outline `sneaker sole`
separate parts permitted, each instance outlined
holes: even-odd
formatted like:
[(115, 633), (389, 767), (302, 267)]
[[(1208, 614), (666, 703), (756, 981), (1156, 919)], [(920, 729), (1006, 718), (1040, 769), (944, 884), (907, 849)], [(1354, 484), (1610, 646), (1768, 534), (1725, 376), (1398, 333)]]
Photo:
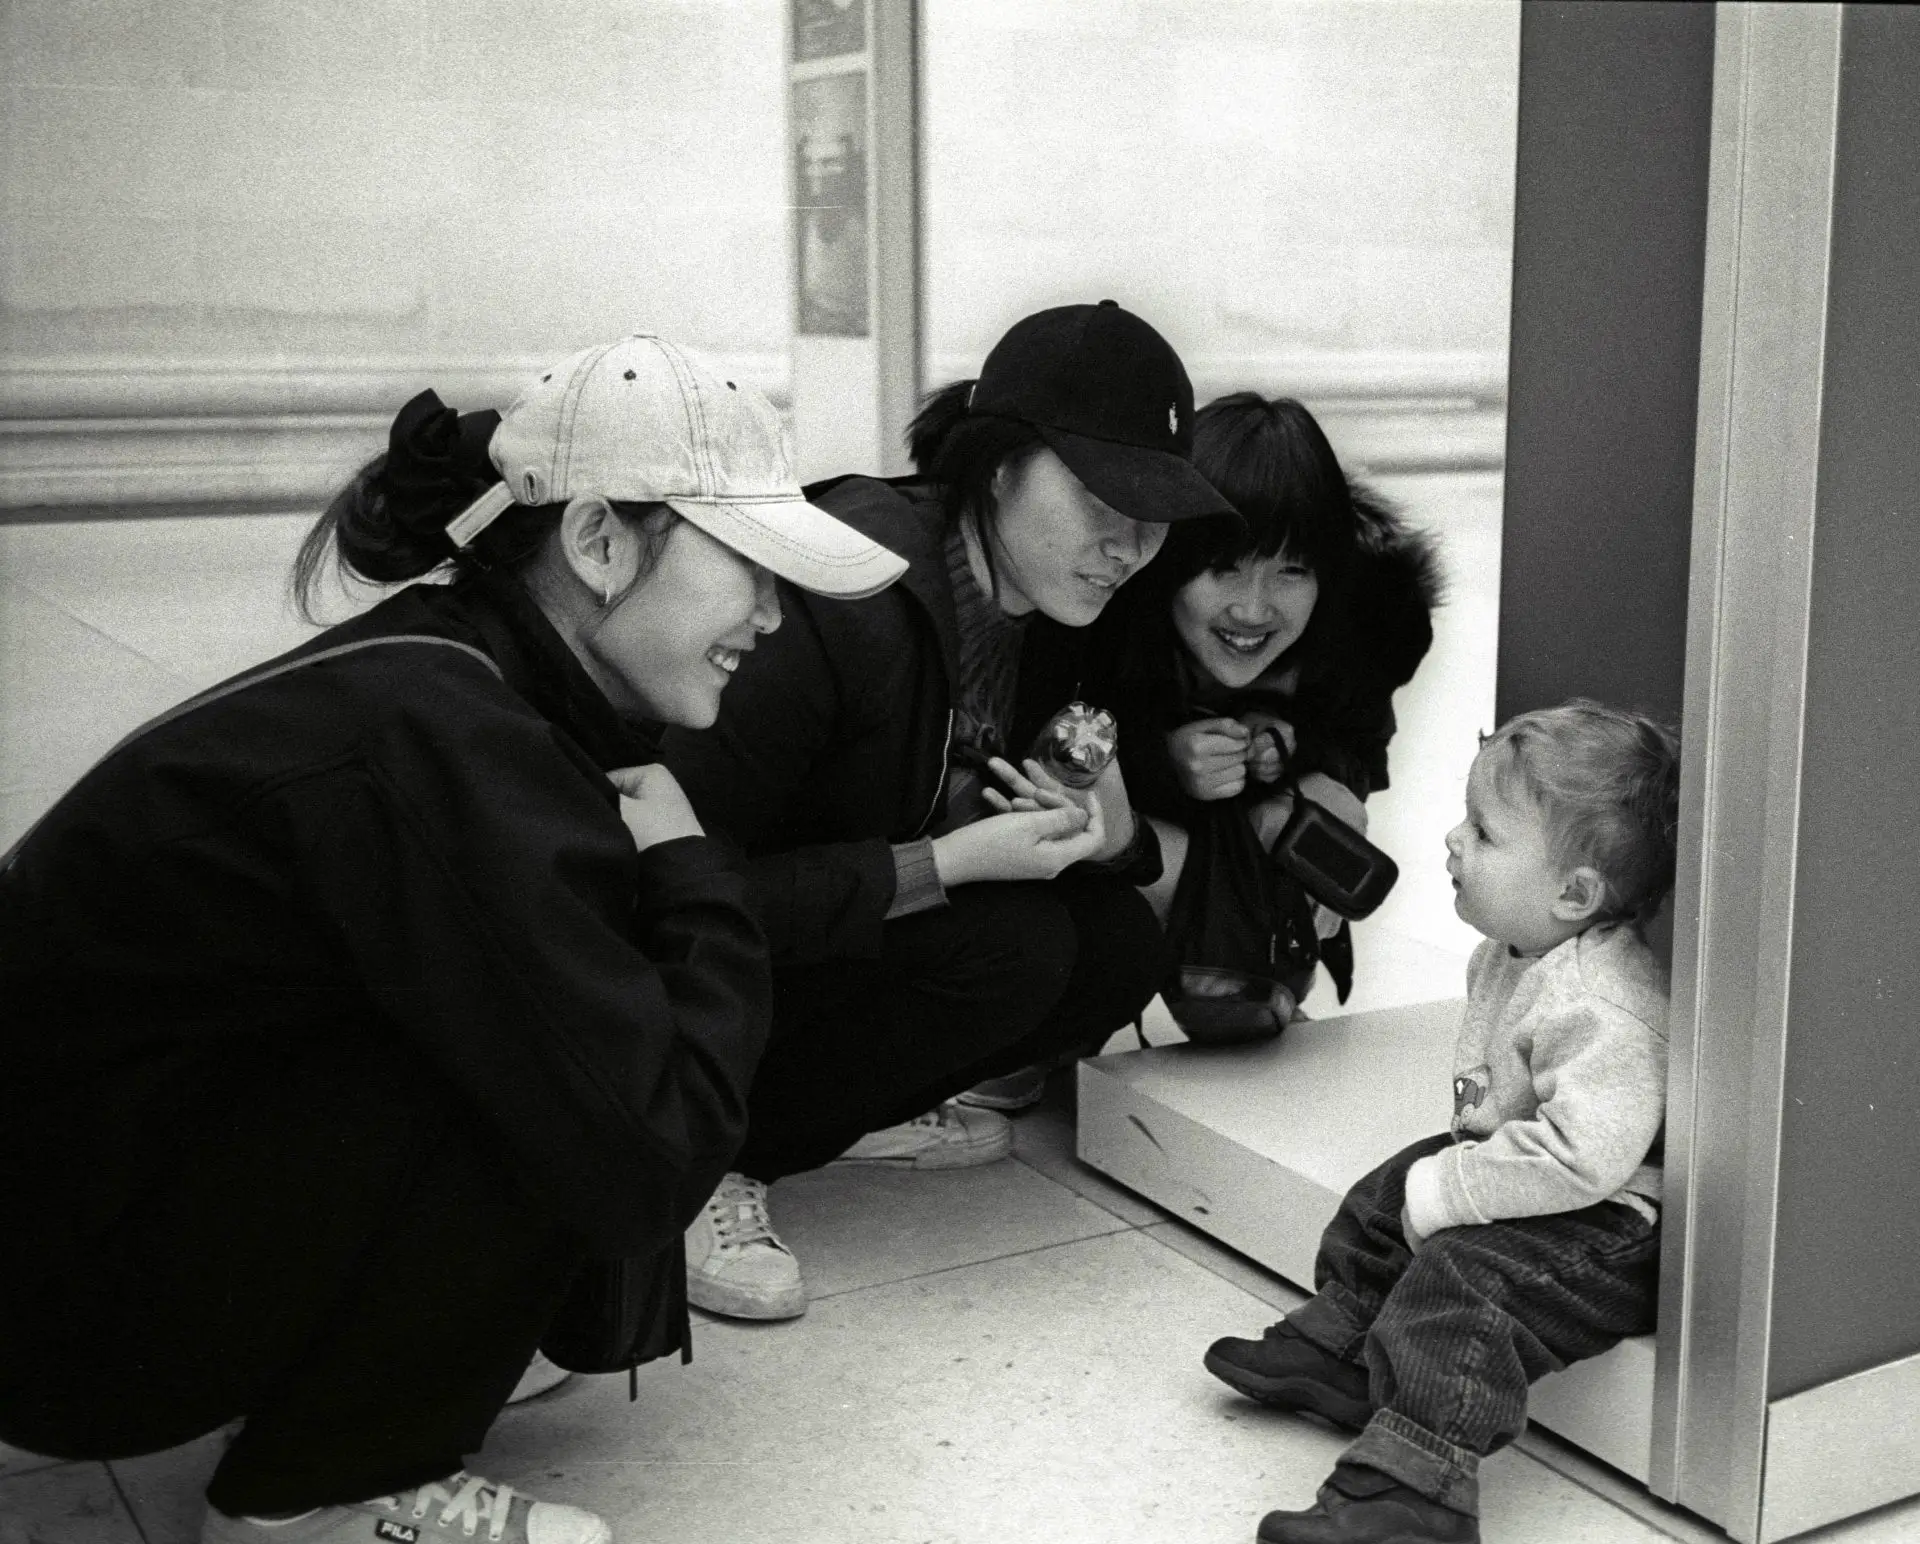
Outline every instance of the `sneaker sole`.
[(570, 1381), (573, 1374), (567, 1370), (550, 1363), (537, 1378), (531, 1372), (524, 1374), (508, 1398), (507, 1405), (514, 1406), (528, 1402), (554, 1390)]
[(756, 1292), (732, 1284), (714, 1281), (689, 1270), (687, 1280), (688, 1303), (709, 1313), (731, 1318), (758, 1321), (783, 1321), (803, 1316), (809, 1304), (804, 1285), (797, 1285), (788, 1290), (774, 1293)]
[(1010, 1131), (1004, 1131), (991, 1138), (977, 1143), (962, 1145), (948, 1143), (897, 1156), (842, 1156), (832, 1162), (845, 1165), (918, 1170), (943, 1170), (981, 1166), (1011, 1156), (1012, 1146)]
[(971, 1090), (954, 1096), (954, 1103), (1002, 1112), (1011, 1112), (1027, 1109), (1039, 1103), (1045, 1096), (1045, 1084), (1031, 1092), (1015, 1095), (982, 1094)]
[(1343, 1430), (1356, 1433), (1365, 1427), (1372, 1415), (1370, 1402), (1346, 1398), (1319, 1381), (1302, 1376), (1269, 1377), (1226, 1361), (1210, 1351), (1202, 1359), (1207, 1370), (1232, 1389), (1269, 1407), (1316, 1415)]

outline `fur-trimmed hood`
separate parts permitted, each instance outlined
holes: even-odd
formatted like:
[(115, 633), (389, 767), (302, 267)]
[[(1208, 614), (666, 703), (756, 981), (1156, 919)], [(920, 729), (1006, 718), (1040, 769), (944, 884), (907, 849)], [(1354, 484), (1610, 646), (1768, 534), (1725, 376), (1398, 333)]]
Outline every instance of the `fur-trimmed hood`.
[(1325, 680), (1336, 673), (1355, 694), (1390, 693), (1410, 680), (1433, 642), (1431, 614), (1444, 600), (1445, 587), (1435, 536), (1405, 523), (1392, 502), (1358, 482), (1350, 484), (1358, 538), (1349, 573), (1308, 658), (1302, 661), (1303, 680)]

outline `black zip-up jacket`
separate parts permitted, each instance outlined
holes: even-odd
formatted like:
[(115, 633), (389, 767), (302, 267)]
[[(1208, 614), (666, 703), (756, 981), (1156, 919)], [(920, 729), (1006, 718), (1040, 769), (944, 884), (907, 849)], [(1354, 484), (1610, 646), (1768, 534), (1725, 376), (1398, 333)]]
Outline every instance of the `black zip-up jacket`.
[(944, 557), (944, 517), (936, 489), (905, 479), (885, 481), (855, 476), (809, 487), (810, 500), (908, 560), (902, 580), (876, 596), (854, 601), (829, 599), (781, 586), (783, 625), (759, 641), (725, 692), (717, 724), (705, 731), (667, 730), (661, 750), (708, 829), (731, 837), (746, 852), (749, 892), (776, 963), (879, 957), (882, 926), (897, 889), (893, 845), (922, 838), (944, 805), (948, 749), (959, 670), (958, 624)]
[(677, 1236), (727, 1168), (745, 1131), (745, 1094), (768, 1031), (770, 983), (763, 937), (718, 842), (687, 837), (636, 853), (605, 771), (654, 759), (654, 746), (619, 718), (517, 584), (488, 578), (450, 588), (415, 585), (283, 659), (393, 635), (431, 635), (467, 646), (400, 641), (349, 650), (248, 686), (138, 736), (94, 769), (45, 818), (0, 877), (0, 1221), (11, 1272), (70, 1267), (135, 1194), (179, 1130), (219, 1114), (209, 1087), (224, 1043), (236, 1037), (324, 1035), (344, 1024), (405, 1043), (481, 1114), (531, 1189), (598, 1256), (651, 1252)]

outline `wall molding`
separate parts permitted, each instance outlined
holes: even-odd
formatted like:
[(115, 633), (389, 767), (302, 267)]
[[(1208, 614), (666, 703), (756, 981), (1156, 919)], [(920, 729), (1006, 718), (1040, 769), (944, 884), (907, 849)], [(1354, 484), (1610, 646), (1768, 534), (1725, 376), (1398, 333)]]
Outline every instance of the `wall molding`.
[[(170, 363), (113, 358), (42, 360), (0, 358), (0, 518), (29, 519), (61, 512), (149, 512), (156, 506), (226, 510), (316, 506), (382, 446), (390, 416), (408, 397), (429, 384), (456, 408), (506, 404), (550, 359), (378, 359), (281, 363), (205, 360)], [(1242, 387), (1299, 397), (1316, 411), (1342, 458), (1358, 473), (1496, 470), (1504, 463), (1505, 357), (1482, 354), (1278, 354), (1196, 357), (1192, 369), (1199, 401)], [(754, 383), (785, 413), (791, 408), (787, 354), (737, 352), (710, 355), (722, 368)], [(978, 362), (951, 354), (933, 359), (932, 380), (958, 379)]]

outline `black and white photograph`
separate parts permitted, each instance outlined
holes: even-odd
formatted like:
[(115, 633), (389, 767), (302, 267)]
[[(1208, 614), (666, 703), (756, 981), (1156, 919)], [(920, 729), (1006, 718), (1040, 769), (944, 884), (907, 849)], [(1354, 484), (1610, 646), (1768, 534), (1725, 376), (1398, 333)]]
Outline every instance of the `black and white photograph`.
[(1920, 859), (1920, 6), (1829, 0), (0, 0), (0, 1544), (1920, 1544), (1920, 968), (1910, 898)]

